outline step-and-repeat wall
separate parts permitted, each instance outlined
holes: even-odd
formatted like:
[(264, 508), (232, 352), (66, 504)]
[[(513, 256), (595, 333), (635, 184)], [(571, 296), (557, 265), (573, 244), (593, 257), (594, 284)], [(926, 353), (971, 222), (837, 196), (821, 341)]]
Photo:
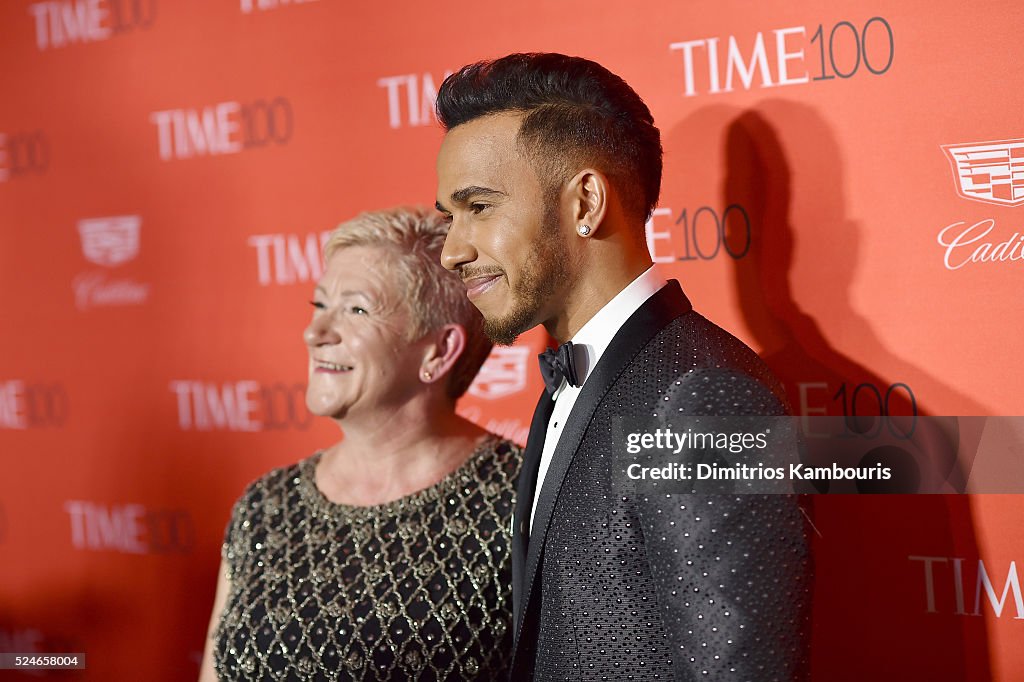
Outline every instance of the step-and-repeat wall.
[[(197, 674), (229, 507), (248, 481), (340, 438), (334, 423), (308, 415), (303, 402), (306, 361), (301, 337), (325, 233), (362, 209), (434, 202), (434, 160), (442, 135), (432, 113), (434, 93), (446, 74), (471, 61), (518, 51), (556, 51), (594, 58), (625, 78), (648, 102), (664, 137), (666, 168), (661, 201), (647, 228), (652, 253), (703, 313), (756, 347), (784, 381), (797, 414), (1011, 415), (1024, 413), (1018, 352), (1024, 231), (1024, 92), (1020, 85), (1022, 6), (1017, 1), (787, 2), (433, 2), (355, 3), (338, 0), (21, 0), (0, 6), (0, 651), (88, 653), (88, 680), (186, 680)], [(980, 496), (822, 496), (814, 501), (817, 577), (813, 657), (816, 679), (1018, 679), (1024, 669), (1024, 609), (1017, 560), (1024, 560), (1018, 497)], [(547, 340), (534, 331), (513, 347), (496, 349), (459, 409), (486, 427), (522, 441), (541, 385), (533, 357)]]

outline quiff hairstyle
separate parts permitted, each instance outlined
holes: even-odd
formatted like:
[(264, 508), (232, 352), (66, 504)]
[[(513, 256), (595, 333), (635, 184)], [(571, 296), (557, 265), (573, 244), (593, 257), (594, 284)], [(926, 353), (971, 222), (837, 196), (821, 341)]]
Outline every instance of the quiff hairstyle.
[(587, 166), (593, 166), (607, 175), (630, 217), (645, 223), (657, 205), (662, 175), (662, 150), (660, 133), (646, 104), (623, 79), (591, 60), (554, 53), (520, 53), (467, 65), (444, 80), (437, 95), (436, 114), (445, 131), (489, 114), (515, 112), (524, 114), (517, 141), (546, 187), (549, 201), (565, 181)]
[(415, 341), (446, 324), (459, 323), (466, 331), (466, 346), (448, 376), (447, 395), (454, 401), (465, 393), (491, 350), (492, 344), (483, 332), (483, 318), (468, 299), (464, 285), (456, 273), (445, 270), (440, 263), (440, 255), (448, 230), (448, 224), (436, 210), (419, 207), (399, 207), (393, 209), (363, 213), (337, 227), (328, 238), (323, 248), (325, 261), (341, 249), (359, 246), (387, 249), (391, 257), (386, 266), (397, 283), (410, 316), (410, 324), (406, 334), (407, 341)]

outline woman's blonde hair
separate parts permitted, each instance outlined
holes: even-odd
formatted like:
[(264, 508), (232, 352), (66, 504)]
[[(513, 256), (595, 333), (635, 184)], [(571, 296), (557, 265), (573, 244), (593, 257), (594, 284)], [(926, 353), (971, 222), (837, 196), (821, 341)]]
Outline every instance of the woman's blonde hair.
[(330, 235), (324, 246), (325, 262), (340, 249), (358, 246), (388, 249), (394, 257), (389, 265), (406, 302), (411, 321), (407, 336), (409, 341), (414, 341), (450, 322), (460, 324), (466, 331), (466, 346), (450, 374), (447, 387), (449, 397), (454, 400), (462, 396), (468, 388), (493, 346), (483, 332), (483, 317), (468, 299), (465, 287), (458, 275), (443, 268), (440, 263), (440, 255), (448, 230), (448, 224), (437, 210), (420, 207), (398, 207), (390, 209), (363, 213), (337, 227)]

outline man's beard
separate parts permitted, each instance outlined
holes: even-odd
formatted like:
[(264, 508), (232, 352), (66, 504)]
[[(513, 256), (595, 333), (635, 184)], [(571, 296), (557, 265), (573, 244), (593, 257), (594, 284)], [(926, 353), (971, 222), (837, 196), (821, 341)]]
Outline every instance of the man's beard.
[(509, 288), (513, 309), (500, 318), (484, 318), (483, 331), (492, 342), (499, 345), (512, 345), (518, 336), (537, 324), (536, 316), (541, 307), (551, 299), (554, 293), (569, 283), (571, 266), (569, 253), (561, 234), (557, 204), (553, 201), (548, 201), (542, 218), (544, 229), (541, 238), (534, 243), (527, 260), (523, 265), (515, 289)]

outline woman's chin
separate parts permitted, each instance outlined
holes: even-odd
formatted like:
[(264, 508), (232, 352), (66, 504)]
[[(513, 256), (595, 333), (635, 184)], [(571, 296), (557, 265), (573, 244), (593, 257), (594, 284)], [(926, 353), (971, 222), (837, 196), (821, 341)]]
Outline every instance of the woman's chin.
[(347, 414), (348, 410), (347, 406), (336, 401), (330, 400), (320, 400), (307, 398), (306, 403), (307, 410), (312, 414), (319, 417), (325, 417), (335, 419), (342, 419)]

